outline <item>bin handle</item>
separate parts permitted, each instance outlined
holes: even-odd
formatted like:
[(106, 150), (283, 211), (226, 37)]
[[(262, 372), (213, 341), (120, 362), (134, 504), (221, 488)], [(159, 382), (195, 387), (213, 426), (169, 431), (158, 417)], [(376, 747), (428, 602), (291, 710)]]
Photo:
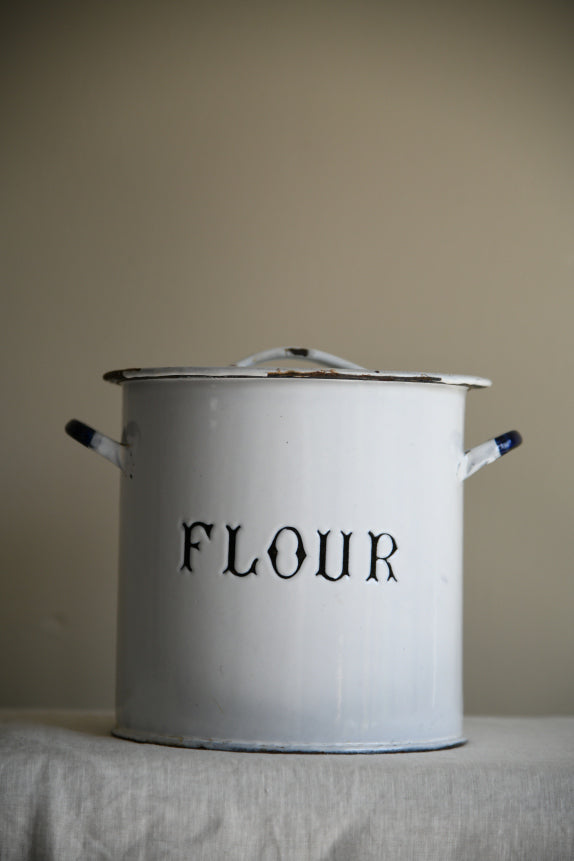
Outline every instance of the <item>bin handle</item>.
[(79, 420), (71, 419), (65, 426), (66, 433), (72, 438), (81, 444), (97, 453), (115, 465), (129, 478), (133, 478), (133, 464), (131, 446), (127, 443), (120, 443), (103, 434)]
[(466, 452), (463, 456), (459, 466), (458, 474), (461, 481), (472, 475), (484, 466), (493, 462), (502, 456), (513, 450), (522, 444), (522, 436), (518, 431), (512, 430), (478, 445)]
[(285, 359), (294, 358), (305, 361), (313, 362), (325, 367), (355, 370), (366, 370), (363, 366), (351, 362), (345, 359), (326, 352), (310, 348), (296, 347), (279, 347), (253, 354), (234, 363), (235, 367), (251, 367), (261, 363), (277, 359)]

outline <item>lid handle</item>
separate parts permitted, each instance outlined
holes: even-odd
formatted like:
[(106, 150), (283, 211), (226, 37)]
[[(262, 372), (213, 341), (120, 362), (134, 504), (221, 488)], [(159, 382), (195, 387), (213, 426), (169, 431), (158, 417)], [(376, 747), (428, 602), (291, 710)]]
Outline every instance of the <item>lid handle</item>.
[(365, 370), (365, 368), (340, 357), (318, 350), (299, 347), (279, 347), (253, 354), (234, 363), (238, 367), (249, 367), (272, 360), (295, 358), (301, 360), (310, 361), (325, 367), (358, 370)]

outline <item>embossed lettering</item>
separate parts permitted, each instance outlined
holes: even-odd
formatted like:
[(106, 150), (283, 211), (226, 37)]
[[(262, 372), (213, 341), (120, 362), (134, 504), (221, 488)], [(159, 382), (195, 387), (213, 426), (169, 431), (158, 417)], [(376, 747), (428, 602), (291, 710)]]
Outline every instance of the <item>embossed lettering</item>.
[(352, 533), (348, 533), (340, 532), (343, 538), (342, 565), (341, 574), (332, 578), (327, 572), (326, 567), (327, 541), (330, 534), (330, 530), (325, 533), (318, 531), (320, 541), (319, 552), (319, 567), (315, 576), (321, 576), (330, 581), (334, 582), (339, 580), (345, 576), (350, 576), (349, 569), (349, 563), (350, 541)]
[[(302, 538), (299, 532), (296, 528), (290, 526), (286, 526), (277, 531), (270, 546), (267, 551), (273, 568), (276, 574), (283, 579), (289, 579), (297, 574), (301, 567), (307, 555), (304, 546)], [(291, 574), (284, 574), (280, 572), (277, 563), (278, 552), (277, 543), (279, 536), (286, 531), (292, 532), (297, 537), (297, 546), (296, 553), (297, 565)]]
[(192, 531), (197, 527), (202, 528), (209, 540), (214, 524), (207, 524), (203, 522), (197, 521), (189, 525), (183, 521), (182, 525), (184, 532), (183, 557), (183, 561), (179, 571), (186, 569), (191, 573), (193, 570), (191, 564), (191, 550), (200, 550), (200, 541), (193, 542), (191, 539)]
[[(373, 579), (378, 582), (376, 567), (378, 561), (384, 561), (387, 567), (387, 581), (392, 580), (398, 582), (388, 559), (397, 551), (397, 545), (393, 537), (388, 533), (383, 533), (376, 535), (369, 531), (369, 535), (371, 539), (371, 557), (370, 572), (367, 581)], [(377, 553), (379, 539), (384, 537), (389, 538), (391, 543), (391, 551), (385, 556), (378, 556)]]
[(248, 570), (241, 572), (237, 570), (235, 560), (236, 554), (237, 534), (242, 526), (238, 526), (234, 528), (227, 525), (226, 527), (228, 534), (228, 555), (227, 566), (222, 573), (228, 573), (228, 572), (240, 577), (244, 577), (250, 574), (257, 574), (257, 569), (258, 557), (254, 558)]
[[(244, 578), (251, 574), (259, 575), (262, 563), (268, 576), (272, 572), (284, 580), (292, 579), (303, 569), (307, 554), (304, 540), (312, 541), (313, 532), (308, 536), (292, 525), (282, 527), (277, 530), (266, 552), (269, 560), (267, 564), (262, 556), (253, 556), (247, 568), (245, 552), (253, 553), (253, 545), (246, 551), (242, 544), (250, 545), (247, 539), (241, 539), (243, 551), (238, 547), (242, 526), (225, 525), (226, 534), (218, 525), (201, 521), (189, 523), (182, 520), (183, 540), (181, 563), (178, 571), (193, 573), (197, 560), (192, 553), (203, 551), (205, 539), (211, 544), (203, 564), (204, 569), (209, 559), (224, 574), (231, 574), (236, 577)], [(329, 550), (331, 530), (322, 531), (316, 530), (319, 542), (313, 541), (315, 576), (330, 582), (337, 582), (351, 577), (350, 564), (351, 540), (354, 533), (340, 530), (341, 542), (336, 536), (330, 544), (335, 544), (335, 551)], [(397, 581), (395, 560), (390, 561), (399, 548), (395, 539), (388, 531), (377, 534), (370, 532), (361, 534), (355, 539), (365, 551), (365, 541), (370, 541), (370, 557), (368, 571), (359, 572), (358, 576), (362, 579), (367, 572), (366, 581)], [(313, 569), (308, 564), (307, 568), (309, 575)], [(341, 557), (337, 552), (337, 547), (341, 547)], [(212, 533), (215, 529), (216, 537), (212, 539)], [(380, 568), (379, 563), (384, 563), (385, 568)], [(220, 566), (225, 563), (226, 567), (222, 570)], [(334, 552), (334, 557), (327, 555)]]

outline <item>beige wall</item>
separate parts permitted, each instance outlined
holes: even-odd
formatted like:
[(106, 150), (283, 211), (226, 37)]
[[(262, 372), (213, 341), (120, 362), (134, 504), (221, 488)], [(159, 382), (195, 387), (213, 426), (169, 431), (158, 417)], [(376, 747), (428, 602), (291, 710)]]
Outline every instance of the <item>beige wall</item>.
[(338, 353), (369, 367), (468, 373), (492, 377), (493, 390), (469, 394), (467, 421), (468, 446), (516, 426), (526, 438), (522, 450), (471, 478), (466, 486), (465, 686), (468, 713), (562, 713), (574, 711), (573, 651), (572, 436), (573, 419), (571, 330), (574, 308), (574, 89), (573, 18), (560, 3), (397, 3), (220, 4), (86, 2), (72, 5), (37, 4), (4, 26), (1, 154), (3, 451), (0, 703), (4, 705), (107, 707), (113, 703), (118, 473), (63, 435), (65, 420), (76, 415), (113, 436), (120, 430), (120, 390), (100, 381), (105, 369), (135, 365), (226, 364), (251, 352), (280, 344), (303, 344)]

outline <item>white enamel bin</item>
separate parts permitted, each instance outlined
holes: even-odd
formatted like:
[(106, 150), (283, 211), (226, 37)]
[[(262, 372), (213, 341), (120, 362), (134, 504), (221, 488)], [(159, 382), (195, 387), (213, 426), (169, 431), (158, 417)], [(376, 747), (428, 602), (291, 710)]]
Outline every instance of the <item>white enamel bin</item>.
[[(194, 747), (255, 751), (360, 752), (434, 749), (462, 743), (462, 583), (463, 479), (521, 443), (518, 432), (508, 432), (465, 453), (462, 442), (466, 390), (491, 384), (477, 377), (371, 371), (317, 350), (281, 348), (252, 356), (228, 368), (139, 369), (110, 372), (105, 378), (121, 385), (125, 399), (121, 444), (72, 419), (67, 433), (115, 463), (121, 469), (121, 493), (116, 734), (131, 739)], [(327, 367), (294, 369), (259, 367), (264, 360), (289, 357), (304, 358)]]

